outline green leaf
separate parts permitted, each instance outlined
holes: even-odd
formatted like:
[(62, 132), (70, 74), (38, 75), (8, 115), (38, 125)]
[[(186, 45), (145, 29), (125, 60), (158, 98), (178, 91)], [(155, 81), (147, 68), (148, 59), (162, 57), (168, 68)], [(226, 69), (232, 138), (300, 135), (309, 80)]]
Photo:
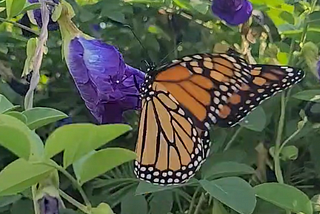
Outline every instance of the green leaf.
[(192, 185), (197, 183), (198, 181), (194, 178), (192, 178), (186, 183), (178, 185), (162, 186), (158, 185), (154, 185), (150, 183), (144, 181), (140, 181), (135, 193), (136, 195), (140, 195), (144, 194), (158, 192), (173, 189), (179, 187)]
[[(0, 125), (7, 126), (8, 126), (19, 129), (22, 132), (28, 137), (28, 140), (29, 144), (27, 145), (20, 145), (21, 148), (18, 148), (22, 150), (26, 148), (27, 147), (29, 147), (32, 155), (34, 157), (42, 157), (44, 148), (43, 143), (39, 136), (34, 132), (33, 132), (22, 122), (14, 117), (4, 114), (0, 115)], [(21, 141), (20, 144), (23, 142), (25, 142), (26, 141)]]
[[(253, 213), (256, 203), (256, 199), (254, 191), (252, 187), (244, 180), (237, 177), (229, 177), (227, 178), (222, 178), (217, 180), (209, 181), (205, 180), (201, 180), (200, 183), (205, 190), (213, 197), (218, 200), (222, 203), (236, 211), (241, 214), (249, 214)], [(241, 197), (241, 200), (238, 198)]]
[(68, 117), (66, 114), (55, 109), (49, 108), (40, 107), (37, 107), (30, 109), (23, 112), (21, 113), (27, 117), (27, 124), (30, 129), (34, 130), (38, 128), (42, 127), (46, 125)]
[(82, 171), (83, 171), (83, 163), (90, 157), (98, 151), (94, 150), (92, 151), (91, 151), (72, 164), (73, 169), (78, 182), (80, 183)]
[(14, 203), (22, 198), (22, 195), (11, 195), (9, 196), (4, 196), (0, 197), (0, 208), (7, 206), (13, 203)]
[(16, 111), (8, 111), (10, 112), (6, 112), (5, 114), (16, 118), (22, 122), (25, 123), (27, 122), (27, 118), (21, 113)]
[(294, 18), (292, 14), (293, 13), (290, 13), (286, 11), (282, 11), (280, 14), (280, 18), (281, 18), (290, 24), (294, 24)]
[(131, 130), (130, 126), (122, 124), (102, 125), (99, 126), (91, 124), (72, 124), (63, 126), (55, 130), (48, 138), (46, 142), (45, 149), (45, 153), (46, 157), (50, 158), (64, 150), (64, 167), (68, 167), (68, 166), (76, 161), (86, 154), (113, 140), (123, 134)]
[(77, 177), (80, 184), (82, 184), (114, 168), (115, 167), (120, 165), (124, 163), (135, 159), (137, 155), (133, 152), (129, 150), (120, 148), (109, 148), (107, 149), (103, 149), (96, 152), (94, 152), (83, 160), (82, 161), (81, 165), (77, 168), (78, 173)]
[(173, 205), (173, 195), (171, 191), (165, 191), (163, 192), (158, 192), (153, 194), (150, 203), (150, 213), (155, 214), (165, 214), (170, 213)]
[(11, 110), (16, 107), (17, 106), (15, 106), (4, 96), (0, 94), (0, 113), (3, 113)]
[(308, 23), (314, 25), (319, 26), (320, 24), (320, 11), (315, 11), (311, 13), (310, 13), (308, 17), (309, 19), (308, 18)]
[(263, 131), (266, 125), (267, 119), (266, 121), (266, 116), (265, 112), (261, 106), (258, 106), (258, 107), (245, 117), (243, 121), (239, 123), (241, 124), (240, 125), (248, 129), (259, 132)]
[[(81, 9), (80, 12), (81, 13), (77, 16), (80, 18), (81, 22), (88, 22), (96, 18), (96, 15), (85, 9)], [(107, 14), (109, 14), (108, 12)]]
[(35, 53), (36, 47), (38, 43), (38, 39), (36, 38), (30, 38), (27, 43), (27, 46), (26, 51), (27, 57), (24, 64), (24, 68), (22, 74), (22, 76), (25, 76), (29, 74), (33, 68), (33, 57)]
[(148, 193), (158, 192), (167, 190), (172, 189), (178, 187), (177, 185), (167, 186), (154, 185), (150, 183), (144, 181), (140, 181), (135, 193), (137, 195), (142, 195)]
[(92, 214), (114, 214), (114, 213), (108, 204), (104, 203), (101, 203), (97, 206), (99, 207), (93, 208), (92, 209)]
[(24, 7), (24, 6), (26, 3), (26, 1), (24, 0), (6, 0), (6, 6), (7, 18), (12, 18), (16, 16), (21, 12)]
[(52, 172), (53, 168), (45, 165), (35, 164), (30, 163), (24, 159), (20, 158), (6, 166), (0, 173), (0, 196), (12, 195), (21, 192), (31, 186), (37, 183), (43, 179), (47, 176)]
[(28, 159), (30, 154), (30, 139), (26, 133), (22, 131), (18, 128), (12, 126), (0, 125), (0, 145), (4, 147), (19, 157), (23, 158)]
[(320, 102), (320, 90), (306, 90), (299, 92), (293, 95), (293, 97), (297, 99), (309, 101)]
[(214, 200), (212, 213), (215, 214), (229, 214), (229, 212), (227, 212), (223, 205), (217, 200)]
[(188, 10), (192, 9), (192, 8), (189, 2), (185, 0), (173, 0), (173, 1), (177, 6), (182, 8), (183, 9)]
[(214, 178), (221, 177), (234, 176), (246, 174), (254, 174), (255, 170), (251, 167), (245, 164), (234, 162), (221, 162), (212, 165), (203, 172), (202, 175), (205, 178)]
[(192, 0), (194, 1), (190, 1), (190, 5), (198, 12), (202, 14), (206, 14), (209, 8), (210, 4), (211, 3), (207, 2), (209, 3), (198, 0)]
[(28, 199), (22, 199), (24, 200), (20, 200), (13, 204), (11, 208), (10, 209), (10, 214), (21, 214), (22, 209), (23, 210), (23, 214), (34, 214), (34, 212), (32, 200)]
[(313, 209), (315, 212), (319, 212), (320, 210), (320, 195), (318, 194), (316, 195), (314, 195), (311, 199), (311, 201), (313, 205)]
[(274, 183), (265, 183), (254, 187), (257, 197), (258, 197), (273, 204), (286, 210), (288, 210), (292, 212), (297, 213), (301, 212), (305, 214), (311, 214), (313, 213), (311, 201), (309, 200), (308, 196), (303, 193), (303, 192), (292, 186), (286, 184)]
[(27, 2), (27, 4), (20, 13), (21, 14), (23, 14), (30, 10), (32, 10), (39, 9), (41, 4), (40, 3), (36, 3), (30, 4)]
[(55, 6), (54, 11), (55, 12), (53, 12), (51, 17), (54, 22), (58, 22), (56, 21), (60, 18), (62, 11), (63, 7), (62, 4), (59, 4)]
[(147, 214), (148, 212), (148, 205), (146, 200), (145, 197), (140, 195), (136, 196), (131, 193), (128, 193), (121, 201), (121, 214)]
[(289, 146), (285, 146), (281, 151), (280, 158), (285, 161), (288, 160), (296, 160), (298, 156), (298, 148), (295, 146), (291, 145)]
[(106, 14), (107, 17), (117, 22), (121, 23), (125, 23), (125, 15), (122, 13), (118, 11), (111, 11), (113, 12), (108, 12), (110, 13)]

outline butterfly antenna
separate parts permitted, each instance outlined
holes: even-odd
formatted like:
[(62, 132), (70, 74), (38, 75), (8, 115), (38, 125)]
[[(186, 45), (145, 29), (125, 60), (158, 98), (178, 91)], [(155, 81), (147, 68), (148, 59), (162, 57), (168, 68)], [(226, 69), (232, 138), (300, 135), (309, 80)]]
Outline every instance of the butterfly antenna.
[(174, 49), (173, 49), (169, 52), (168, 53), (159, 63), (160, 65), (167, 59), (169, 55), (175, 52), (182, 43), (183, 42), (179, 42)]
[(149, 55), (147, 50), (142, 43), (136, 34), (133, 30), (131, 26), (127, 25), (122, 25), (125, 27), (129, 29), (130, 29), (130, 30), (141, 46), (144, 52), (146, 53), (148, 60), (142, 60), (142, 63), (143, 61), (146, 65), (148, 69), (149, 70), (154, 67), (154, 64)]

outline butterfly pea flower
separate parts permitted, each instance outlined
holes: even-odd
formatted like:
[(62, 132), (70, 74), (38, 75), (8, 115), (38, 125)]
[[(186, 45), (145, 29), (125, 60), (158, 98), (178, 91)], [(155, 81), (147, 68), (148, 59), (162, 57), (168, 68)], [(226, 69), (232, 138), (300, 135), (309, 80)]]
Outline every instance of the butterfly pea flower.
[(59, 212), (59, 207), (61, 207), (61, 205), (59, 205), (59, 203), (58, 199), (49, 195), (44, 195), (44, 197), (39, 200), (38, 201), (39, 206), (40, 214), (58, 214)]
[(252, 4), (247, 0), (213, 0), (213, 2), (211, 8), (213, 13), (228, 24), (234, 26), (244, 23), (249, 19), (252, 13), (253, 7), (252, 9)]
[[(41, 10), (39, 9), (34, 9), (36, 10), (28, 11), (28, 15), (31, 22), (33, 24), (38, 25), (41, 29), (42, 25), (42, 19)], [(51, 17), (50, 17), (48, 25), (48, 30), (50, 31), (54, 31), (58, 29), (59, 29), (59, 27), (58, 23), (53, 21)], [(50, 16), (53, 12), (54, 6), (50, 4), (47, 4), (50, 14)], [(59, 0), (48, 0), (47, 2), (54, 4), (59, 4)], [(28, 2), (32, 4), (34, 3), (38, 3), (40, 1), (38, 0), (28, 0)]]
[(72, 11), (68, 11), (71, 7), (64, 7), (58, 21), (63, 40), (63, 53), (70, 73), (77, 87), (79, 92), (87, 107), (99, 123), (122, 123), (122, 113), (128, 110), (135, 110), (140, 108), (139, 88), (144, 79), (145, 73), (126, 64), (121, 54), (116, 47), (105, 43), (100, 40), (90, 37), (79, 30), (70, 19), (75, 15)]

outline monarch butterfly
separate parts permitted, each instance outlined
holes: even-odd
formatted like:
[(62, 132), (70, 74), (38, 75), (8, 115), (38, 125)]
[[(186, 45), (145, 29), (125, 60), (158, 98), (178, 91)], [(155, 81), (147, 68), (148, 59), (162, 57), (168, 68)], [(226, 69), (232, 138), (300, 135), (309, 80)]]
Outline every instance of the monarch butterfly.
[(156, 184), (163, 185), (181, 184), (189, 180), (200, 167), (209, 154), (210, 144), (209, 130), (211, 124), (216, 124), (222, 127), (231, 127), (237, 124), (263, 101), (277, 93), (303, 80), (304, 74), (302, 70), (287, 66), (265, 65), (251, 65), (238, 55), (230, 53), (224, 54), (205, 54), (190, 55), (174, 61), (148, 74), (141, 88), (142, 107), (136, 148), (137, 158), (135, 162), (134, 172), (139, 179)]

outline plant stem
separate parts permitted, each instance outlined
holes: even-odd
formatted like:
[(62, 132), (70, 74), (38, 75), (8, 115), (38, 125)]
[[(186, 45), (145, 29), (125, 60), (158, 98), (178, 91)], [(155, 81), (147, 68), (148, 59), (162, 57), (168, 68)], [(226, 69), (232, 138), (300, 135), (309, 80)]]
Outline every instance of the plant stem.
[(36, 194), (36, 185), (34, 185), (31, 187), (32, 193), (33, 203), (34, 209), (34, 213), (36, 214), (40, 214), (39, 211), (39, 205), (36, 203), (39, 203), (35, 200)]
[(28, 27), (19, 23), (6, 19), (0, 17), (0, 21), (2, 22), (6, 22), (14, 25), (15, 26), (28, 31), (35, 34), (35, 35), (39, 36), (39, 32), (35, 31)]
[(43, 25), (41, 29), (40, 36), (39, 34), (37, 45), (34, 54), (32, 58), (33, 62), (32, 63), (33, 73), (31, 78), (29, 90), (28, 90), (26, 96), (25, 94), (24, 105), (25, 109), (30, 109), (34, 106), (33, 105), (34, 92), (39, 82), (40, 78), (40, 74), (39, 74), (42, 61), (45, 50), (45, 46), (48, 38), (48, 26), (50, 13), (44, 0), (39, 0), (40, 5), (41, 4), (40, 8), (42, 17), (42, 21)]
[(279, 149), (280, 151), (281, 152), (285, 145), (290, 141), (300, 132), (307, 121), (304, 119), (302, 127), (301, 127), (298, 129), (289, 137), (283, 142)]
[(203, 203), (205, 199), (204, 193), (202, 193), (199, 200), (195, 210), (194, 214), (200, 214), (200, 210)]
[(62, 167), (58, 165), (57, 165), (56, 169), (66, 176), (72, 183), (77, 189), (82, 197), (86, 206), (89, 211), (90, 211), (92, 206), (83, 189), (81, 186), (73, 176)]
[(192, 200), (190, 204), (188, 214), (191, 214), (194, 206), (196, 197), (200, 189), (200, 187), (198, 187), (195, 191), (193, 195)]
[(89, 213), (90, 213), (87, 208), (87, 207), (82, 204), (76, 200), (74, 199), (63, 191), (59, 189), (59, 193), (61, 196), (63, 198), (70, 203), (76, 207), (83, 212), (88, 214)]
[(225, 151), (229, 149), (234, 141), (236, 139), (240, 132), (243, 128), (241, 125), (236, 131), (232, 137), (227, 144), (223, 151)]
[(281, 140), (283, 132), (285, 117), (286, 99), (286, 94), (284, 93), (282, 93), (281, 98), (281, 111), (278, 128), (276, 141), (275, 146), (274, 162), (275, 168), (275, 174), (278, 182), (280, 183), (284, 183), (282, 172), (280, 164), (280, 152)]
[(290, 50), (288, 58), (288, 65), (291, 65), (292, 61), (292, 58), (295, 46), (295, 39), (291, 38), (293, 39), (291, 39)]
[(48, 166), (52, 167), (56, 169), (67, 177), (76, 188), (79, 192), (81, 196), (82, 197), (87, 209), (87, 213), (91, 213), (91, 208), (92, 206), (90, 202), (83, 189), (76, 179), (67, 171), (62, 167), (53, 161), (51, 160), (47, 162), (39, 162), (39, 164), (47, 165)]

